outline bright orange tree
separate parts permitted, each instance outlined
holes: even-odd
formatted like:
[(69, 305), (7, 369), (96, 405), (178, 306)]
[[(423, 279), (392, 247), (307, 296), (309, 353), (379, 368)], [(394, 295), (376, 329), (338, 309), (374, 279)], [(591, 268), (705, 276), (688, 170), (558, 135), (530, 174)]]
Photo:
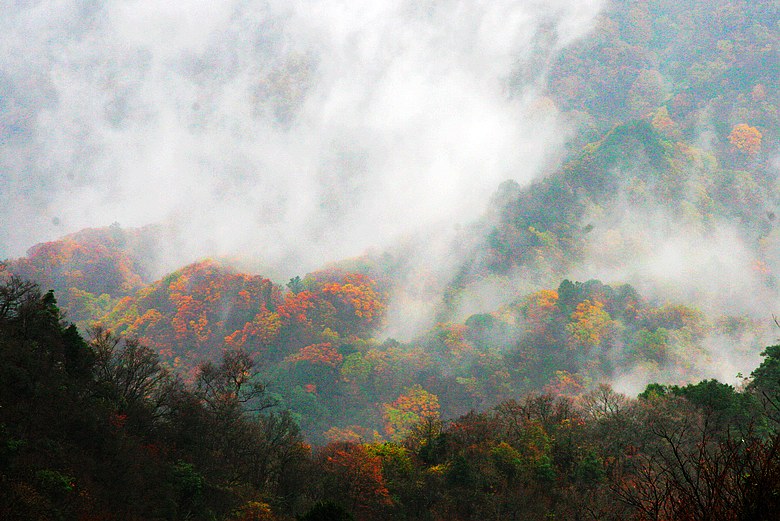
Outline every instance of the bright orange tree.
[(266, 306), (262, 303), (260, 310), (255, 316), (252, 321), (245, 323), (244, 327), (225, 337), (225, 343), (228, 347), (235, 348), (243, 348), (247, 346), (256, 347), (267, 347), (277, 340), (281, 329), (281, 320), (279, 314), (269, 311)]
[(733, 147), (740, 152), (750, 155), (755, 155), (760, 151), (763, 134), (756, 128), (743, 123), (734, 126), (728, 138)]
[(234, 348), (242, 347), (252, 351), (266, 347), (277, 339), (282, 322), (275, 311), (282, 303), (280, 288), (262, 277), (235, 272), (213, 261), (207, 260), (190, 265), (139, 291), (135, 296), (120, 300), (112, 312), (104, 317), (103, 322), (112, 325), (118, 333), (125, 333), (139, 337), (143, 343), (159, 351), (166, 363), (178, 358), (192, 363), (204, 354), (213, 353), (226, 344)]
[(549, 336), (551, 326), (554, 326), (558, 311), (557, 303), (559, 298), (558, 292), (554, 290), (542, 290), (527, 296), (521, 308), (529, 333), (538, 336)]
[(321, 291), (324, 299), (333, 305), (342, 324), (348, 329), (353, 329), (359, 332), (368, 330), (380, 325), (386, 306), (386, 297), (376, 288), (376, 282), (363, 274), (355, 273), (349, 273), (339, 282), (332, 282), (324, 284)]

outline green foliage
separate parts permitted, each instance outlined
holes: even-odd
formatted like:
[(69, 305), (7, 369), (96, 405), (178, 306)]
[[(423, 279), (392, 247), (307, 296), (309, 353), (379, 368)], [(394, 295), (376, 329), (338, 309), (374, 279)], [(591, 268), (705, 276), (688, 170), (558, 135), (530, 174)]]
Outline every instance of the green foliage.
[[(253, 367), (246, 355), (228, 351), (220, 364), (202, 364), (194, 390), (167, 378), (157, 359), (141, 346), (97, 330), (88, 344), (74, 330), (61, 324), (53, 295), (42, 295), (35, 286), (15, 281), (0, 289), (0, 372), (0, 516), (11, 519), (65, 519), (111, 515), (147, 519), (275, 519), (278, 513), (303, 519), (422, 519), (451, 517), (484, 518), (491, 512), (512, 512), (534, 520), (544, 515), (568, 516), (570, 512), (596, 509), (620, 519), (643, 519), (649, 491), (668, 512), (700, 512), (686, 496), (695, 492), (714, 498), (709, 510), (721, 519), (738, 519), (730, 514), (761, 517), (776, 500), (764, 492), (780, 485), (777, 433), (764, 427), (772, 411), (760, 407), (757, 400), (772, 385), (780, 347), (770, 346), (747, 391), (711, 379), (684, 386), (649, 385), (636, 401), (619, 396), (604, 385), (579, 402), (547, 395), (528, 397), (479, 414), (472, 413), (446, 425), (434, 420), (420, 425), (401, 443), (339, 443), (323, 448), (314, 459), (289, 414), (252, 414), (250, 394), (265, 392), (253, 385)], [(413, 387), (393, 407), (432, 412), (430, 397)], [(68, 351), (90, 354), (68, 369)], [(591, 284), (591, 290), (615, 296), (604, 287)], [(700, 476), (695, 480), (681, 479), (682, 473)]]
[[(709, 518), (762, 519), (762, 506), (778, 504), (767, 491), (778, 490), (777, 429), (780, 407), (780, 346), (769, 346), (745, 390), (712, 380), (682, 386), (653, 383), (619, 410), (573, 411), (588, 401), (587, 387), (635, 369), (657, 379), (668, 368), (684, 383), (705, 366), (706, 337), (719, 328), (693, 306), (650, 302), (631, 287), (565, 279), (584, 270), (594, 250), (618, 267), (653, 247), (643, 233), (622, 227), (629, 210), (647, 208), (706, 241), (727, 222), (753, 261), (754, 278), (774, 291), (777, 282), (775, 210), (780, 196), (771, 161), (778, 151), (778, 10), (770, 1), (684, 4), (645, 0), (606, 3), (592, 33), (566, 46), (550, 69), (544, 95), (577, 130), (560, 165), (526, 187), (510, 180), (499, 187), (486, 217), (468, 229), (478, 244), (447, 288), (438, 324), (409, 343), (371, 338), (383, 325), (388, 289), (400, 280), (432, 288), (446, 281), (407, 277), (402, 258), (364, 256), (279, 284), (207, 260), (186, 266), (153, 283), (141, 266), (154, 263), (154, 230), (92, 229), (33, 247), (27, 256), (0, 265), (0, 330), (0, 518), (52, 518), (201, 519), (304, 514), (301, 519), (344, 519), (352, 514), (327, 502), (326, 481), (356, 468), (368, 469), (375, 485), (386, 482), (393, 501), (359, 515), (407, 519), (560, 517), (697, 519), (695, 498), (710, 497)], [(292, 417), (315, 444), (334, 426), (359, 437), (383, 430), (398, 443), (377, 443), (343, 453), (339, 472), (311, 458)], [(469, 299), (488, 283), (501, 285), (513, 303), (459, 321)], [(12, 277), (23, 274), (54, 290), (73, 325), (66, 325), (54, 295)], [(548, 395), (511, 407), (489, 410), (502, 401), (543, 390)], [(78, 333), (97, 319), (108, 329), (95, 329), (88, 343)], [(262, 412), (277, 402), (292, 408), (290, 415)], [(455, 418), (471, 409), (484, 411), (446, 425), (437, 417)], [(699, 149), (702, 121), (707, 122), (708, 149)], [(712, 483), (707, 490), (690, 490), (691, 483)]]
[(673, 386), (671, 389), (672, 393), (685, 398), (698, 407), (721, 411), (734, 407), (739, 397), (733, 386), (716, 381), (718, 380), (711, 379), (694, 384), (690, 384), (683, 387)]
[(353, 521), (354, 517), (344, 508), (330, 501), (322, 501), (324, 502), (319, 502), (312, 506), (310, 510), (303, 515), (296, 518), (300, 521)]
[(514, 482), (521, 471), (523, 466), (522, 455), (513, 447), (506, 442), (502, 442), (491, 448), (491, 457), (496, 468), (503, 477), (510, 482)]
[(761, 354), (764, 358), (761, 364), (751, 373), (752, 379), (750, 386), (755, 390), (773, 400), (780, 395), (780, 345), (773, 345), (767, 347)]
[(667, 347), (670, 341), (670, 336), (669, 331), (664, 328), (660, 327), (652, 331), (643, 328), (637, 332), (634, 343), (634, 353), (637, 357), (662, 363), (666, 361), (668, 356)]
[(35, 472), (35, 478), (43, 491), (60, 500), (72, 493), (75, 489), (75, 478), (63, 474), (55, 470), (44, 469)]
[(646, 386), (644, 391), (638, 395), (638, 399), (649, 400), (658, 399), (662, 398), (670, 393), (670, 390), (668, 386), (657, 383), (651, 383)]
[(603, 459), (593, 450), (589, 450), (586, 454), (577, 464), (575, 472), (575, 479), (586, 486), (591, 485), (598, 484), (604, 481), (606, 477), (606, 473)]
[(470, 461), (463, 455), (459, 455), (454, 458), (447, 469), (445, 477), (447, 485), (453, 487), (469, 488), (474, 486), (478, 479), (477, 472)]
[(189, 504), (197, 502), (200, 498), (202, 494), (205, 482), (204, 477), (196, 471), (194, 465), (181, 461), (177, 461), (173, 466), (173, 480), (174, 486), (178, 494), (180, 501)]

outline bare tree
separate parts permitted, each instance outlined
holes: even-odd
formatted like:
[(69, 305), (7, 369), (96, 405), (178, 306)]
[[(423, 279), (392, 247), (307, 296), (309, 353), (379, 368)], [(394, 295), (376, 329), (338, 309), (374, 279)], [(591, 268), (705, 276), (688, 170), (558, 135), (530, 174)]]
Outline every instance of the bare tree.
[(212, 410), (224, 413), (240, 414), (244, 411), (253, 412), (259, 412), (274, 407), (278, 403), (266, 393), (266, 384), (259, 380), (259, 376), (255, 370), (255, 364), (250, 355), (245, 351), (237, 349), (224, 352), (222, 363), (216, 365), (212, 362), (205, 362), (199, 366), (196, 381), (196, 388), (199, 396)]

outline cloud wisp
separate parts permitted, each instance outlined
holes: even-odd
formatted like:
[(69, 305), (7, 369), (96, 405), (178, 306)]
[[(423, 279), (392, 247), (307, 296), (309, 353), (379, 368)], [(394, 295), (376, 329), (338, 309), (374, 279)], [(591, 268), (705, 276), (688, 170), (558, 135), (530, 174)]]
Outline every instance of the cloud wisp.
[(175, 231), (168, 256), (172, 265), (205, 255), (248, 255), (285, 273), (299, 273), (331, 260), (355, 255), (371, 247), (382, 247), (427, 225), (470, 221), (483, 211), (489, 195), (504, 178), (529, 181), (560, 147), (567, 133), (555, 110), (537, 97), (548, 65), (560, 49), (587, 33), (600, 7), (600, 1), (466, 1), (428, 2), (382, 1), (357, 9), (341, 1), (257, 1), (162, 3), (149, 0), (93, 2), (47, 1), (13, 3), (0, 21), (0, 213), (0, 257), (18, 256), (34, 243), (90, 226), (164, 224)]

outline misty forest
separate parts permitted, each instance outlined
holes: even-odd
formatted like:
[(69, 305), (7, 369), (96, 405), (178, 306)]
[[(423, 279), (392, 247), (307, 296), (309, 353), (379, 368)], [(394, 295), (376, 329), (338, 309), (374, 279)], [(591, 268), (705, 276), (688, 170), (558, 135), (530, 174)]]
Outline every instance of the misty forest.
[(379, 1), (358, 6), (331, 0), (133, 1), (11, 0), (0, 16), (0, 412), (0, 519), (106, 521), (520, 520), (765, 521), (780, 519), (780, 9), (775, 0), (505, 0)]

